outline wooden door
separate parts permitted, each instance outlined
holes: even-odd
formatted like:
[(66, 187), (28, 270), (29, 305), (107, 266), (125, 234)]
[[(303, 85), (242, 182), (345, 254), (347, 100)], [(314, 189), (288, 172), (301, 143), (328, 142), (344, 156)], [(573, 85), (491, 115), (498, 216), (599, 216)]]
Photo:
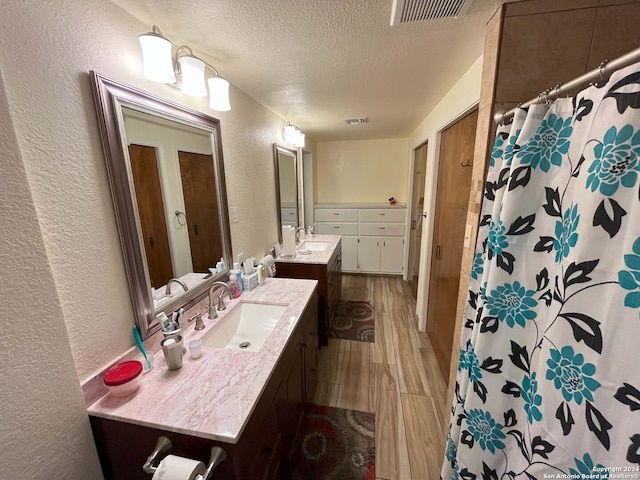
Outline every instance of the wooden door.
[(453, 340), (464, 236), (471, 181), (472, 168), (461, 166), (472, 164), (478, 111), (474, 111), (441, 133), (441, 139), (435, 213), (431, 268), (428, 302), (427, 329), (440, 369), (446, 382), (448, 382), (451, 357), (453, 348)]
[(207, 155), (178, 151), (180, 171), (188, 230), (193, 269), (194, 272), (207, 272), (209, 267), (214, 267), (222, 256), (222, 246), (215, 181), (212, 155)]
[(158, 288), (164, 285), (173, 277), (173, 273), (164, 206), (155, 148), (146, 146), (132, 144), (128, 146), (138, 210), (141, 224), (145, 250), (152, 288)]
[(414, 150), (414, 161), (413, 188), (410, 213), (411, 225), (409, 247), (408, 278), (415, 296), (417, 297), (417, 290), (419, 266), (424, 207), (425, 174), (427, 157), (427, 145), (426, 143)]

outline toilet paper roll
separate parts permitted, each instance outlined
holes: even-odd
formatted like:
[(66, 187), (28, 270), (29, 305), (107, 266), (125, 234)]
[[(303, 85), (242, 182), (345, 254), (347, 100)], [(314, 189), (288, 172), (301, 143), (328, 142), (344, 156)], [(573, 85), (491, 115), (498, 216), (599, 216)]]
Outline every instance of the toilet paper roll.
[(206, 471), (206, 467), (202, 462), (174, 455), (168, 455), (159, 464), (151, 480), (195, 480), (197, 475), (204, 475)]

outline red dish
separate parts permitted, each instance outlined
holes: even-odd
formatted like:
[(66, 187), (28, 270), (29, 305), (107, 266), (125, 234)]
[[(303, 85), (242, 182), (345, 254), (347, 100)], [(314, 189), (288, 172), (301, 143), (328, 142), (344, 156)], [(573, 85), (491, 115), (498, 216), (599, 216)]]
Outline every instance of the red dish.
[(141, 374), (143, 368), (142, 363), (136, 360), (129, 361), (126, 361), (116, 365), (107, 371), (104, 376), (104, 384), (108, 386), (115, 386), (124, 384), (134, 379)]

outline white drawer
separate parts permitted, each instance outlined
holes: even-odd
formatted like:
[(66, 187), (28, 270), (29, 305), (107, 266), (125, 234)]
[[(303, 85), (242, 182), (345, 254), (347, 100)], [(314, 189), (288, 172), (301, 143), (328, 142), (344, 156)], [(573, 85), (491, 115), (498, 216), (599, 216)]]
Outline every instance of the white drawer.
[(295, 207), (285, 207), (281, 208), (281, 215), (283, 220), (288, 219), (297, 219), (297, 211)]
[(393, 223), (388, 224), (382, 223), (364, 223), (359, 225), (359, 235), (366, 236), (403, 236), (404, 232), (405, 224)]
[(323, 222), (318, 222), (316, 225), (318, 234), (341, 235), (354, 235), (354, 236), (358, 234), (358, 224), (356, 223)]
[(358, 209), (341, 209), (323, 208), (321, 209), (315, 209), (315, 218), (316, 222), (358, 222)]
[(405, 221), (405, 209), (359, 209), (359, 222), (376, 222), (381, 223), (385, 222), (396, 223), (401, 223)]

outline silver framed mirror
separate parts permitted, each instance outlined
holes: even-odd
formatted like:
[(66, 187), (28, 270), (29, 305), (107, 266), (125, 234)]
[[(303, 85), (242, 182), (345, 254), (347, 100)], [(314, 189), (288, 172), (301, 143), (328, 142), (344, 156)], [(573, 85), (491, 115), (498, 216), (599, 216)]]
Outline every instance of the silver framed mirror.
[(277, 210), (278, 234), (279, 242), (282, 243), (282, 225), (289, 225), (298, 228), (300, 219), (298, 189), (298, 155), (296, 150), (287, 148), (274, 143), (273, 147), (275, 178), (275, 183)]
[[(187, 308), (201, 299), (214, 281), (226, 278), (232, 257), (224, 167), (219, 120), (112, 80), (90, 71), (91, 80), (116, 219), (135, 319), (144, 340), (160, 328), (154, 316), (160, 312), (171, 312), (183, 307)], [(216, 271), (221, 258), (226, 267)]]

